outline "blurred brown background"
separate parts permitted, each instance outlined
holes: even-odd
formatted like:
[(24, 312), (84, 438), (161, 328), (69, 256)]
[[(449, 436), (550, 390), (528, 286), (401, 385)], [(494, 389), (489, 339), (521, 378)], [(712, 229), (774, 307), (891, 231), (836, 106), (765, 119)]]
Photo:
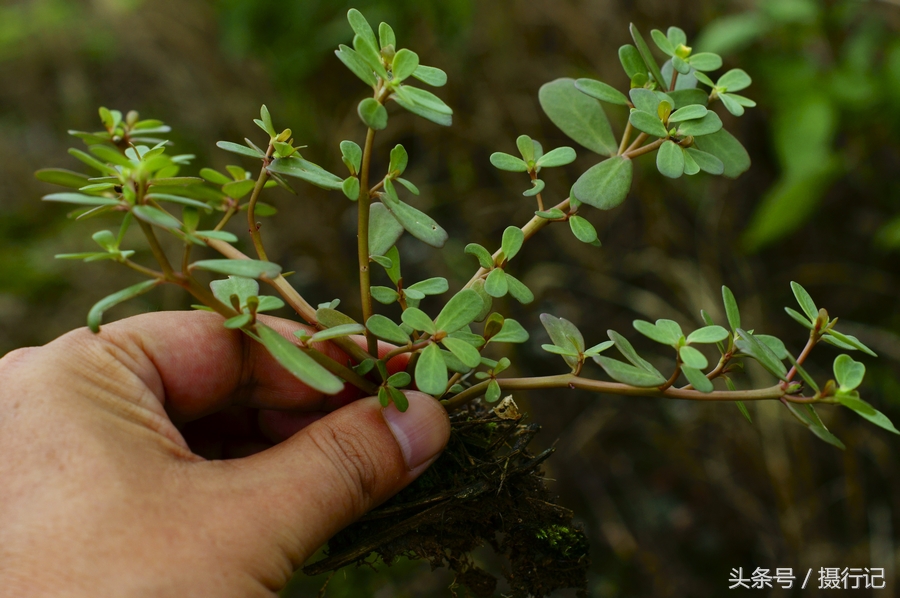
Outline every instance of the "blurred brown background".
[[(702, 307), (723, 323), (719, 286), (727, 284), (736, 292), (746, 327), (780, 336), (795, 355), (805, 342), (805, 333), (781, 309), (793, 303), (788, 281), (802, 282), (818, 302), (881, 356), (870, 360), (862, 396), (900, 422), (900, 313), (895, 307), (900, 285), (897, 251), (900, 245), (900, 6), (896, 1), (761, 1), (465, 0), (255, 1), (32, 0), (0, 3), (0, 352), (44, 342), (80, 325), (93, 302), (137, 279), (113, 265), (53, 261), (52, 254), (89, 250), (90, 234), (113, 221), (68, 222), (63, 206), (38, 201), (51, 188), (33, 179), (32, 171), (45, 166), (79, 167), (64, 151), (81, 143), (65, 135), (67, 129), (95, 130), (98, 105), (139, 112), (172, 124), (178, 151), (197, 154), (196, 167), (241, 163), (213, 146), (216, 141), (260, 137), (251, 120), (265, 101), (279, 127), (291, 126), (308, 159), (342, 173), (338, 141), (364, 137), (354, 109), (366, 89), (332, 54), (336, 45), (351, 39), (345, 10), (356, 5), (372, 23), (391, 22), (401, 44), (448, 72), (450, 83), (437, 92), (456, 112), (448, 130), (392, 108), (389, 130), (377, 137), (376, 173), (386, 166), (388, 150), (401, 141), (411, 155), (407, 176), (424, 190), (416, 205), (428, 209), (454, 237), (442, 252), (405, 239), (404, 276), (410, 281), (441, 274), (457, 286), (469, 278), (476, 263), (461, 250), (469, 240), (494, 248), (508, 223), (524, 223), (534, 209), (524, 176), (495, 171), (487, 161), (491, 151), (515, 152), (515, 136), (526, 132), (549, 148), (572, 144), (542, 114), (536, 101), (539, 85), (561, 76), (591, 76), (623, 88), (627, 82), (615, 56), (632, 20), (645, 32), (678, 24), (697, 50), (721, 51), (726, 67), (743, 66), (755, 79), (747, 94), (760, 104), (739, 120), (721, 112), (726, 125), (749, 149), (754, 167), (736, 181), (702, 175), (671, 181), (657, 175), (651, 158), (638, 159), (635, 184), (626, 204), (610, 212), (586, 211), (604, 245), (598, 249), (577, 242), (565, 226), (552, 226), (527, 246), (512, 271), (534, 290), (538, 300), (528, 309), (510, 301), (505, 308), (534, 334), (512, 357), (516, 374), (563, 372), (562, 362), (539, 349), (545, 339), (536, 316), (546, 311), (578, 323), (591, 345), (604, 339), (608, 327), (627, 333), (641, 350), (658, 351), (631, 329), (631, 320), (666, 317), (696, 327)], [(900, 440), (844, 409), (819, 409), (830, 429), (848, 445), (845, 453), (824, 444), (796, 424), (779, 404), (750, 405), (752, 425), (734, 407), (588, 395), (575, 391), (521, 394), (517, 399), (545, 429), (536, 442), (559, 447), (547, 470), (562, 503), (575, 510), (591, 539), (593, 564), (589, 585), (591, 596), (720, 596), (727, 591), (730, 569), (793, 567), (800, 580), (813, 567), (810, 588), (776, 595), (817, 596), (818, 567), (884, 567), (888, 587), (857, 595), (896, 596), (900, 566), (900, 484), (895, 457)], [(341, 195), (298, 184), (298, 198), (275, 190), (268, 198), (281, 212), (263, 228), (270, 250), (313, 303), (340, 297), (354, 310), (355, 207)], [(445, 596), (451, 579), (412, 563), (386, 569), (341, 571), (330, 584), (327, 596)], [(116, 309), (109, 317), (189, 306), (189, 298), (167, 288)], [(577, 175), (598, 159), (578, 146), (579, 160), (546, 176), (549, 198), (563, 199)], [(816, 349), (808, 368), (818, 379), (828, 378), (834, 349)], [(315, 595), (323, 579), (298, 579), (285, 596)], [(770, 384), (765, 373), (749, 367), (744, 385)], [(618, 134), (626, 113), (611, 106), (607, 112)]]

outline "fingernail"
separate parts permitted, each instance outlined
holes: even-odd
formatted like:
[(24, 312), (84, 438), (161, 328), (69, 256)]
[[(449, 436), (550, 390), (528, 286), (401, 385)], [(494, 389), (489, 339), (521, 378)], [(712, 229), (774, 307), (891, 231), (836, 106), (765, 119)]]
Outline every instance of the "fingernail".
[(449, 438), (449, 420), (445, 410), (433, 397), (417, 392), (405, 392), (410, 407), (404, 412), (399, 412), (393, 404), (382, 410), (384, 419), (399, 445), (408, 469), (413, 470), (430, 461), (442, 451)]

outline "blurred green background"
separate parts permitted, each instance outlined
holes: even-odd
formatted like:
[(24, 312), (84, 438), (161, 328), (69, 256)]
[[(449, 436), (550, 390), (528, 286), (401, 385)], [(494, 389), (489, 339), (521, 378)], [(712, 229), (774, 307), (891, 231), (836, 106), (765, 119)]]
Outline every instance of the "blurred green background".
[[(680, 25), (696, 50), (716, 50), (755, 78), (746, 94), (760, 104), (738, 120), (720, 110), (726, 125), (749, 149), (754, 167), (736, 182), (703, 175), (671, 181), (658, 176), (650, 158), (638, 159), (635, 185), (626, 204), (610, 212), (587, 211), (604, 245), (598, 249), (579, 244), (564, 226), (550, 227), (526, 247), (514, 271), (536, 292), (532, 309), (509, 302), (507, 310), (534, 334), (513, 356), (516, 374), (562, 372), (559, 359), (542, 352), (538, 313), (549, 312), (577, 322), (591, 344), (606, 338), (605, 329), (632, 330), (630, 320), (666, 317), (697, 326), (701, 307), (724, 322), (718, 288), (726, 283), (735, 291), (748, 327), (781, 337), (796, 355), (806, 334), (781, 309), (793, 303), (788, 282), (795, 280), (881, 357), (869, 360), (863, 397), (900, 422), (900, 266), (900, 2), (832, 0), (713, 1), (607, 0), (278, 1), (274, 0), (36, 0), (0, 3), (0, 353), (43, 342), (84, 323), (86, 311), (98, 299), (137, 279), (108, 263), (54, 262), (52, 254), (88, 250), (90, 233), (111, 224), (67, 221), (64, 207), (38, 201), (50, 189), (31, 175), (40, 166), (77, 168), (66, 129), (95, 130), (98, 106), (137, 111), (173, 125), (178, 151), (197, 154), (196, 168), (237, 163), (237, 157), (215, 149), (215, 140), (260, 136), (251, 121), (265, 101), (279, 127), (290, 126), (308, 158), (341, 173), (338, 141), (364, 137), (354, 109), (366, 90), (337, 60), (332, 49), (351, 38), (345, 11), (355, 5), (374, 23), (392, 23), (401, 44), (448, 72), (451, 82), (437, 93), (455, 109), (454, 124), (447, 130), (392, 108), (391, 127), (377, 138), (376, 172), (386, 166), (387, 150), (400, 141), (411, 153), (409, 176), (424, 192), (416, 205), (427, 208), (455, 237), (442, 252), (405, 240), (404, 276), (446, 275), (456, 286), (467, 280), (476, 264), (461, 249), (471, 240), (494, 248), (507, 224), (525, 222), (534, 209), (522, 176), (493, 170), (487, 159), (492, 151), (515, 152), (514, 137), (525, 132), (550, 147), (571, 144), (542, 114), (536, 101), (539, 85), (561, 76), (591, 76), (623, 88), (627, 82), (615, 56), (632, 20), (644, 31)], [(872, 595), (897, 595), (900, 564), (900, 485), (896, 457), (900, 440), (844, 410), (821, 408), (826, 424), (848, 445), (845, 453), (824, 444), (796, 424), (779, 404), (750, 405), (752, 425), (732, 406), (668, 402), (557, 391), (515, 397), (545, 429), (535, 443), (558, 447), (546, 470), (562, 503), (575, 511), (592, 541), (591, 596), (720, 596), (727, 590), (730, 568), (793, 567), (797, 576), (820, 567), (884, 567), (888, 586)], [(263, 226), (271, 254), (295, 275), (290, 279), (314, 303), (342, 296), (349, 310), (355, 305), (355, 211), (341, 195), (301, 186), (299, 198), (275, 191), (267, 198), (281, 213)], [(327, 596), (450, 596), (451, 576), (406, 562), (383, 572), (365, 568), (339, 572), (329, 585)], [(117, 308), (109, 317), (188, 306), (189, 300), (176, 289), (164, 289)], [(559, 200), (592, 158), (578, 147), (579, 161), (547, 175), (548, 198)], [(836, 352), (825, 345), (814, 353), (808, 369), (821, 380), (828, 376)], [(285, 596), (313, 596), (325, 580), (297, 578)], [(768, 385), (765, 373), (749, 368), (744, 384)], [(614, 107), (607, 110), (618, 133), (626, 115)], [(815, 587), (779, 595), (818, 596)], [(502, 567), (487, 552), (479, 557), (496, 570)], [(637, 348), (656, 350), (632, 333)]]

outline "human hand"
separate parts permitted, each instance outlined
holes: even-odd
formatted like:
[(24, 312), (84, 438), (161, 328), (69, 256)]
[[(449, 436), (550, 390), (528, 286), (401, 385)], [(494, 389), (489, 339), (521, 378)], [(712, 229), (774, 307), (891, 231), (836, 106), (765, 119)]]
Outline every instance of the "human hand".
[[(42, 347), (16, 350), (0, 360), (0, 588), (10, 596), (206, 596), (229, 597), (271, 596), (286, 583), (293, 571), (333, 534), (407, 485), (434, 460), (449, 438), (449, 422), (444, 410), (431, 396), (408, 391), (410, 407), (405, 413), (381, 406), (375, 397), (351, 401), (351, 391), (327, 398), (303, 385), (274, 361), (263, 348), (239, 332), (223, 329), (220, 317), (198, 311), (146, 314), (104, 326), (98, 336), (80, 328)], [(234, 405), (288, 413), (260, 412), (263, 427), (275, 440), (301, 430), (275, 446), (243, 458), (208, 462), (193, 452), (178, 427)], [(274, 318), (260, 318), (288, 338), (299, 325)]]

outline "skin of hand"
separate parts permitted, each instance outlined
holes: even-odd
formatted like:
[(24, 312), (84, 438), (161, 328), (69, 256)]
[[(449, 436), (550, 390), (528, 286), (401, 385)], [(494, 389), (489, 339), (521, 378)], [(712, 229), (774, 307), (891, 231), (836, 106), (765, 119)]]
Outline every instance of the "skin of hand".
[[(0, 360), (0, 594), (5, 596), (240, 597), (274, 596), (299, 566), (336, 532), (407, 485), (437, 457), (449, 438), (449, 421), (443, 407), (431, 397), (414, 391), (406, 392), (411, 407), (403, 414), (371, 397), (354, 400), (352, 389), (336, 397), (325, 397), (300, 383), (243, 333), (224, 329), (219, 316), (202, 312), (172, 312), (138, 316), (107, 325), (96, 336), (86, 329), (75, 330), (44, 346), (13, 351)], [(240, 458), (208, 461), (192, 451), (182, 432), (185, 424), (237, 406), (259, 410), (262, 427), (278, 444)], [(290, 339), (299, 324), (271, 317), (261, 319)], [(338, 359), (343, 354), (330, 344), (322, 349)], [(406, 358), (389, 363), (391, 370), (404, 368)]]

